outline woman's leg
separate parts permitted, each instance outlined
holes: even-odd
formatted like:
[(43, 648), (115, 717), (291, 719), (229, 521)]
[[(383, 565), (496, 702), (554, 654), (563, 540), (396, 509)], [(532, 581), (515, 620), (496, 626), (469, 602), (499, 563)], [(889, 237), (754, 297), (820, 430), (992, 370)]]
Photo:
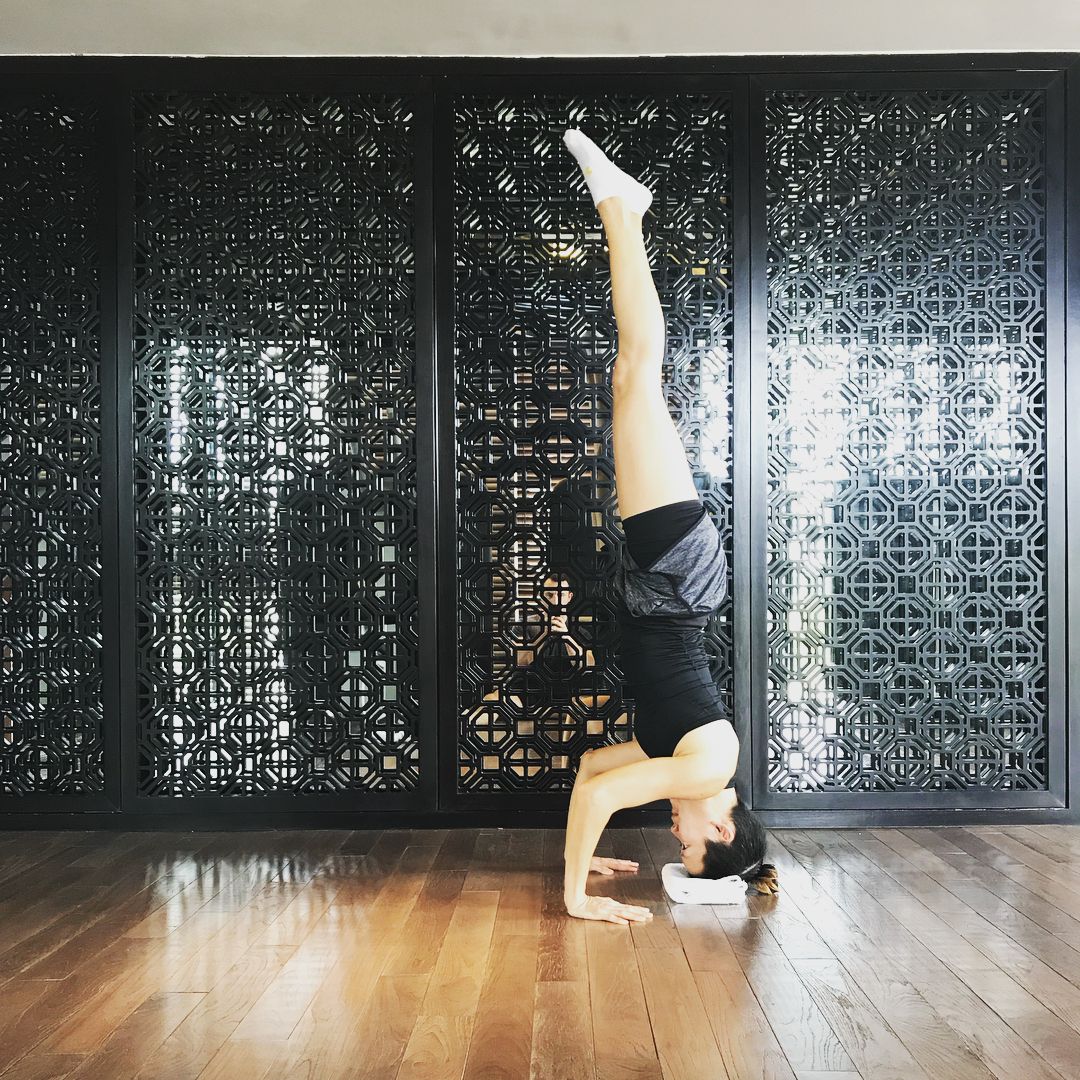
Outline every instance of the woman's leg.
[(609, 247), (613, 302), (619, 346), (613, 372), (613, 441), (619, 516), (623, 519), (666, 504), (699, 497), (681, 437), (669, 413), (663, 389), (662, 370), (665, 342), (665, 322), (643, 239), (641, 216), (629, 209), (622, 197), (614, 196), (602, 200), (597, 207), (604, 225)]

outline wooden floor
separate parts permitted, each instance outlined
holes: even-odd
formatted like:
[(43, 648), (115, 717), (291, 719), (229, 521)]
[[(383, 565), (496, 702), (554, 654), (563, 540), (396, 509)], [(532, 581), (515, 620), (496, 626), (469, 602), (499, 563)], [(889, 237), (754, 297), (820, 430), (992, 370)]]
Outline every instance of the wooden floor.
[(562, 832), (524, 829), (206, 833), (0, 832), (0, 1078), (24, 1080), (67, 1077), (243, 1080), (266, 1077), (513, 1078), (720, 1080), (730, 1078), (942, 1078), (946, 1080), (1080, 1078), (1080, 827), (1046, 826), (923, 830), (776, 831), (771, 840), (783, 892), (731, 908), (668, 904), (659, 883), (658, 867), (678, 858), (676, 839), (664, 829), (607, 830), (597, 853), (639, 860), (638, 875), (590, 876), (589, 892), (607, 892), (653, 908), (651, 923), (627, 926), (570, 919), (561, 905)]

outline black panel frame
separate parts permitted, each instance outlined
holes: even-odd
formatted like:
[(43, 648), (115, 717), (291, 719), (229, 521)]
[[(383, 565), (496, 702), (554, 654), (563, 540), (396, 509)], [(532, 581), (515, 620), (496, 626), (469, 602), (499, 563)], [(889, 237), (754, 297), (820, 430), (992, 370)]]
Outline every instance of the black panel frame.
[[(582, 74), (563, 75), (452, 76), (440, 83), (436, 104), (435, 174), (448, 179), (436, 188), (437, 359), (439, 384), (438, 403), (440, 516), (439, 520), (440, 612), (439, 654), (440, 688), (440, 806), (449, 811), (561, 811), (564, 815), (570, 793), (462, 792), (457, 791), (457, 743), (459, 718), (457, 712), (458, 648), (455, 614), (458, 593), (457, 560), (454, 333), (453, 186), (449, 181), (453, 148), (453, 99), (462, 93), (521, 95), (543, 92), (576, 95), (630, 92), (710, 93), (731, 95), (734, 138), (744, 131), (745, 80), (720, 75)], [(734, 245), (736, 291), (734, 336), (745, 333), (745, 305), (740, 302), (740, 267), (748, 257), (748, 234), (741, 228), (737, 211)], [(745, 591), (737, 588), (734, 597), (735, 641), (739, 640), (740, 608), (745, 606)], [(666, 801), (652, 803), (634, 812), (661, 815)], [(738, 148), (733, 146), (733, 175), (741, 176)], [(736, 715), (742, 731), (750, 730), (746, 713)], [(736, 537), (735, 574), (738, 581), (740, 550)], [(749, 781), (744, 755), (739, 780)], [(732, 520), (739, 522), (737, 490)], [(739, 460), (731, 466), (738, 485)], [(734, 191), (734, 200), (746, 197), (744, 192)], [(741, 696), (736, 685), (736, 710)], [(738, 368), (738, 347), (734, 366)], [(740, 667), (735, 668), (738, 683)]]
[[(1054, 150), (1065, 142), (1065, 79), (1059, 72), (1021, 71), (1005, 73), (946, 71), (933, 73), (893, 71), (879, 74), (771, 76), (751, 79), (751, 173), (762, 178), (765, 168), (765, 96), (772, 90), (1042, 89), (1046, 92), (1047, 234), (1047, 431), (1047, 523), (1048, 639), (1047, 644), (1049, 785), (1046, 791), (989, 790), (977, 787), (945, 792), (818, 792), (778, 793), (769, 790), (767, 753), (763, 750), (753, 757), (753, 803), (756, 809), (800, 813), (805, 810), (906, 810), (917, 800), (916, 810), (1065, 808), (1066, 799), (1065, 613), (1061, 594), (1052, 584), (1066, 579), (1064, 460), (1052, 453), (1054, 443), (1064, 443), (1065, 337), (1064, 333), (1065, 181), (1063, 156)], [(755, 553), (751, 584), (752, 670), (754, 741), (759, 748), (768, 745), (766, 606), (767, 599), (766, 542), (766, 344), (768, 291), (764, 264), (752, 270), (751, 414), (758, 421), (750, 423), (752, 500), (750, 510), (751, 548)], [(754, 186), (750, 215), (753, 252), (767, 250), (764, 183)]]
[(232, 796), (215, 793), (190, 797), (150, 797), (137, 793), (138, 731), (134, 675), (137, 661), (133, 616), (121, 623), (127, 629), (121, 641), (121, 669), (130, 675), (121, 682), (119, 771), (123, 814), (232, 824), (238, 816), (311, 813), (313, 824), (325, 813), (430, 812), (437, 806), (434, 605), (435, 566), (432, 522), (435, 502), (432, 362), (433, 342), (433, 295), (432, 282), (430, 133), (432, 109), (431, 79), (424, 77), (314, 75), (302, 68), (290, 73), (260, 73), (261, 81), (226, 70), (209, 79), (179, 64), (172, 75), (159, 68), (151, 76), (118, 79), (116, 100), (118, 132), (117, 156), (122, 162), (117, 190), (119, 252), (117, 329), (119, 386), (120, 535), (121, 611), (133, 614), (136, 601), (134, 534), (132, 400), (133, 331), (132, 290), (133, 221), (133, 155), (128, 106), (133, 93), (175, 90), (266, 92), (349, 93), (364, 92), (410, 96), (416, 104), (413, 144), (415, 164), (415, 269), (417, 438), (419, 699), (418, 736), (420, 783), (410, 792), (357, 791), (314, 794), (276, 793)]
[[(1080, 137), (1072, 133), (1080, 116), (1080, 54), (1066, 52), (969, 54), (515, 58), (304, 57), (210, 58), (46, 56), (0, 58), (0, 87), (101, 94), (104, 137), (101, 152), (103, 191), (115, 190), (116, 202), (103, 205), (102, 326), (103, 399), (117, 403), (114, 417), (102, 415), (104, 528), (118, 542), (103, 553), (104, 705), (107, 724), (105, 797), (36, 796), (0, 798), (0, 828), (106, 828), (111, 829), (564, 826), (568, 795), (454, 795), (457, 764), (455, 577), (435, 567), (456, 567), (454, 424), (451, 317), (453, 270), (446, 185), (437, 187), (453, 143), (446, 121), (450, 90), (473, 87), (508, 92), (543, 81), (560, 90), (595, 87), (726, 89), (734, 95), (734, 202), (751, 210), (735, 216), (734, 671), (736, 720), (748, 733), (736, 778), (754, 782), (754, 802), (767, 826), (824, 827), (1079, 821), (1080, 718), (1068, 675), (1080, 671), (1080, 644), (1068, 628), (1080, 625), (1080, 558), (1066, 558), (1080, 527), (1079, 438), (1067, 439), (1066, 416), (1080, 415), (1080, 378), (1069, 378), (1080, 358)], [(877, 795), (866, 804), (848, 796), (776, 804), (764, 796), (756, 747), (761, 745), (764, 629), (752, 623), (764, 596), (765, 560), (752, 554), (763, 538), (761, 432), (751, 432), (750, 416), (761, 416), (761, 379), (753, 376), (763, 358), (763, 266), (751, 256), (764, 224), (759, 207), (750, 206), (751, 178), (761, 163), (761, 94), (777, 86), (909, 87), (922, 85), (978, 87), (1037, 85), (1050, 89), (1048, 122), (1061, 137), (1048, 143), (1048, 240), (1048, 374), (1062, 393), (1049, 398), (1048, 443), (1065, 449), (1058, 461), (1048, 457), (1053, 491), (1048, 577), (1065, 588), (1050, 591), (1051, 724), (1064, 742), (1045, 801), (970, 798), (919, 796), (919, 806), (904, 810)], [(418, 479), (420, 593), (421, 787), (407, 796), (379, 793), (150, 799), (136, 797), (133, 665), (134, 558), (131, 453), (131, 160), (126, 101), (133, 90), (198, 89), (401, 90), (415, 95)], [(647, 807), (618, 811), (612, 826), (667, 825), (667, 811)]]
[(116, 715), (119, 680), (119, 658), (116, 646), (118, 618), (116, 584), (119, 568), (114, 540), (116, 529), (116, 466), (115, 411), (107, 406), (113, 399), (116, 382), (115, 280), (116, 276), (115, 209), (108, 193), (114, 189), (116, 161), (112, 149), (111, 93), (106, 80), (93, 87), (41, 73), (16, 74), (0, 63), (0, 102), (51, 93), (97, 104), (101, 137), (96, 164), (100, 197), (98, 209), (98, 244), (100, 255), (100, 341), (101, 413), (99, 419), (101, 444), (101, 626), (102, 648), (101, 659), (104, 787), (102, 791), (80, 794), (54, 794), (0, 795), (0, 824), (11, 814), (60, 811), (71, 812), (111, 812), (119, 809), (121, 802), (115, 766), (120, 736), (117, 725), (108, 723), (109, 717)]

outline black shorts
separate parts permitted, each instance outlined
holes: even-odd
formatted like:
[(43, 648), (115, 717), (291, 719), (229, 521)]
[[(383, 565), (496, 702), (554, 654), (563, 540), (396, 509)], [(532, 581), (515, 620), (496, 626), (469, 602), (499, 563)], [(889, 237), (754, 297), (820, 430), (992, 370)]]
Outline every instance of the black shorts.
[(710, 615), (725, 599), (727, 592), (727, 563), (718, 530), (700, 500), (684, 500), (634, 515), (623, 521), (625, 541), (615, 577), (615, 589), (631, 615)]

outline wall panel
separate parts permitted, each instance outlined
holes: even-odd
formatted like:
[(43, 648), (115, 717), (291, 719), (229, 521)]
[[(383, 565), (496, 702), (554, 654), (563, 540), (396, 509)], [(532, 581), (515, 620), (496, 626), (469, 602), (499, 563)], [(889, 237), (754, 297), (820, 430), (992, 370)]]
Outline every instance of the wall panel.
[(137, 795), (152, 798), (415, 791), (418, 783), (418, 562), (416, 451), (416, 322), (414, 298), (413, 103), (397, 95), (174, 91), (137, 94), (132, 103), (134, 160), (133, 381), (137, 671)]

